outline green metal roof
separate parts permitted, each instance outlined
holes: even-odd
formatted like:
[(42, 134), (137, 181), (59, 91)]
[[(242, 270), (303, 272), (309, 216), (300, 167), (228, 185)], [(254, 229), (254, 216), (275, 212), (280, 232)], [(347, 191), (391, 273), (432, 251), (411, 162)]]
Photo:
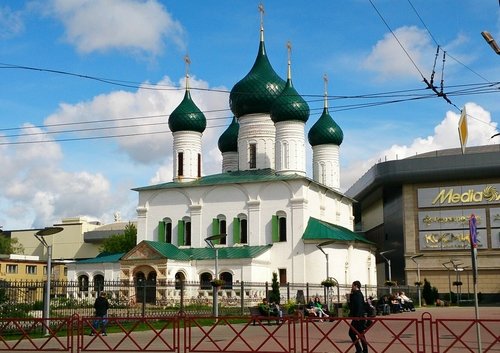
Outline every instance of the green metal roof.
[[(178, 260), (196, 260), (215, 259), (215, 253), (214, 249), (208, 247), (200, 248), (192, 248), (180, 249), (173, 245), (172, 244), (154, 241), (144, 241), (150, 246), (167, 258)], [(248, 246), (222, 247), (218, 248), (218, 259), (231, 259), (254, 258), (266, 252), (272, 245), (267, 245), (263, 246)]]
[(131, 189), (135, 191), (154, 190), (162, 189), (181, 188), (200, 186), (207, 186), (225, 184), (235, 184), (248, 183), (263, 182), (278, 181), (300, 179), (311, 180), (303, 176), (296, 174), (281, 175), (276, 173), (273, 169), (257, 169), (259, 170), (236, 171), (205, 176), (194, 181), (180, 183), (176, 182), (172, 182), (154, 185)]
[(271, 118), (275, 123), (285, 121), (293, 121), (291, 120), (307, 122), (309, 116), (310, 110), (308, 105), (302, 97), (298, 93), (293, 86), (291, 79), (288, 79), (285, 88), (279, 97), (275, 101), (272, 106), (270, 114), (271, 114)]
[(225, 131), (223, 132), (218, 141), (218, 148), (222, 153), (227, 152), (237, 152), (238, 148), (238, 144), (239, 124), (234, 116), (231, 123)]
[(89, 264), (104, 263), (115, 263), (119, 261), (120, 259), (125, 253), (116, 253), (112, 254), (106, 253), (102, 253), (97, 256), (98, 257), (87, 259), (82, 260), (78, 260), (75, 262), (79, 264), (83, 264), (87, 263)]
[(174, 245), (169, 243), (154, 241), (145, 241), (143, 242), (148, 244), (148, 245), (166, 258), (177, 260), (182, 260), (189, 261), (191, 257), (185, 253), (183, 249), (180, 249)]
[(303, 240), (320, 240), (325, 241), (334, 240), (340, 242), (360, 242), (368, 244), (375, 244), (367, 240), (365, 236), (338, 225), (336, 225), (310, 217), (305, 231), (303, 235)]
[(327, 107), (325, 107), (322, 114), (316, 123), (310, 128), (308, 135), (308, 140), (311, 146), (315, 146), (325, 144), (332, 144), (340, 146), (343, 140), (343, 133), (341, 129), (337, 123), (333, 119), (329, 113)]
[[(272, 246), (270, 243), (269, 245), (259, 246), (246, 246), (226, 247), (222, 247), (218, 248), (218, 259), (233, 259), (254, 258), (259, 256), (269, 250)], [(214, 249), (206, 247), (207, 248), (196, 248), (182, 249), (185, 253), (189, 255), (193, 259), (198, 260), (215, 259), (215, 253)]]
[(248, 114), (257, 113), (269, 113), (274, 100), (278, 97), (285, 87), (285, 81), (279, 77), (272, 67), (266, 54), (264, 42), (260, 41), (259, 50), (254, 64), (249, 73), (234, 86), (230, 93), (230, 107), (234, 115), (238, 117)]
[(204, 115), (201, 111), (196, 105), (191, 98), (189, 90), (186, 90), (183, 100), (175, 110), (171, 113), (168, 121), (169, 127), (172, 132), (183, 131), (196, 131), (201, 133), (205, 130), (206, 126), (206, 119)]

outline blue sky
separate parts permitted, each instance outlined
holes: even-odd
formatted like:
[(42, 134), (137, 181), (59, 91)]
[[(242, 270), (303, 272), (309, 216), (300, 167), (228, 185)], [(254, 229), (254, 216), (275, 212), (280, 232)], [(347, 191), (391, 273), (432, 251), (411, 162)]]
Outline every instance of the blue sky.
[[(71, 0), (20, 1), (8, 0), (0, 3), (0, 223), (6, 230), (49, 226), (65, 217), (84, 216), (91, 220), (111, 222), (116, 211), (125, 220), (136, 219), (137, 194), (131, 188), (172, 180), (172, 137), (167, 125), (168, 114), (181, 102), (186, 69), (183, 57), (189, 53), (192, 95), (199, 108), (207, 114), (208, 126), (203, 137), (204, 175), (220, 172), (221, 159), (216, 141), (231, 119), (228, 100), (230, 90), (251, 68), (258, 49), (260, 16), (257, 1)], [(497, 0), (399, 0), (305, 1), (264, 1), (265, 44), (270, 61), (277, 73), (285, 79), (287, 57), (286, 42), (292, 42), (292, 73), (294, 85), (312, 107), (307, 131), (322, 111), (323, 75), (327, 74), (330, 113), (344, 131), (344, 141), (341, 147), (341, 183), (343, 192), (378, 160), (401, 158), (438, 149), (459, 147), (457, 124), (462, 106), (466, 106), (469, 117), (469, 146), (494, 144), (500, 110), (500, 59), (481, 37), (481, 31), (489, 31), (500, 43), (500, 8)], [(441, 48), (435, 67), (434, 84), (439, 88), (443, 77), (443, 88), (452, 104), (426, 90), (423, 78), (430, 80), (438, 44)], [(443, 71), (443, 50), (446, 54)]]

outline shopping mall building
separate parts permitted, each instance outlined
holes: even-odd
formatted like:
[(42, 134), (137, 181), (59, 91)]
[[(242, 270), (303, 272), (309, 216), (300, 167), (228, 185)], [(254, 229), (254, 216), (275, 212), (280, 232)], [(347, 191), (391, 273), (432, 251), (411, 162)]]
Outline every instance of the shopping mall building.
[(356, 230), (364, 232), (368, 239), (377, 244), (378, 283), (383, 283), (390, 278), (400, 284), (414, 285), (419, 279), (423, 282), (425, 278), (442, 293), (461, 293), (461, 300), (473, 299), (473, 285), (472, 260), (469, 236), (469, 218), (473, 213), (477, 220), (478, 244), (477, 250), (478, 284), (479, 300), (500, 302), (500, 214), (500, 144), (467, 148), (464, 155), (460, 149), (451, 149), (431, 152), (400, 160), (382, 162), (375, 165), (368, 171), (345, 193), (359, 202), (354, 206)]

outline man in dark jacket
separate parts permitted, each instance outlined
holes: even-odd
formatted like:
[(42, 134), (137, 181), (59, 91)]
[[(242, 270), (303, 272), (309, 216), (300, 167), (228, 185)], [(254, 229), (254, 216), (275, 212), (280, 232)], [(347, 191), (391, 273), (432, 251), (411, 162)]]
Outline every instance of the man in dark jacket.
[(96, 299), (94, 303), (95, 315), (96, 318), (93, 323), (93, 329), (90, 335), (93, 335), (94, 331), (98, 330), (100, 325), (100, 331), (104, 337), (106, 335), (107, 315), (109, 307), (109, 303), (105, 292), (101, 292), (99, 296)]
[(351, 317), (362, 318), (364, 319), (352, 319), (349, 331), (349, 335), (356, 349), (356, 353), (367, 353), (368, 351), (367, 343), (366, 339), (364, 335), (365, 327), (365, 313), (364, 304), (365, 302), (364, 297), (361, 291), (361, 285), (360, 281), (354, 281), (352, 285), (349, 303), (350, 314), (348, 315)]

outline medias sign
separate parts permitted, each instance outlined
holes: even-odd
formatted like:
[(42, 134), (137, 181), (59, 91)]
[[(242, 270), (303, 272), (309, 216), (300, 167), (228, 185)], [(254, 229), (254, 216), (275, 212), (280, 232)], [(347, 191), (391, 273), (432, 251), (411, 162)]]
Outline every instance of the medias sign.
[(418, 208), (429, 207), (458, 206), (485, 204), (495, 204), (500, 203), (500, 193), (496, 190), (500, 190), (500, 184), (484, 184), (480, 185), (473, 185), (453, 186), (430, 188), (424, 188), (418, 189)]

